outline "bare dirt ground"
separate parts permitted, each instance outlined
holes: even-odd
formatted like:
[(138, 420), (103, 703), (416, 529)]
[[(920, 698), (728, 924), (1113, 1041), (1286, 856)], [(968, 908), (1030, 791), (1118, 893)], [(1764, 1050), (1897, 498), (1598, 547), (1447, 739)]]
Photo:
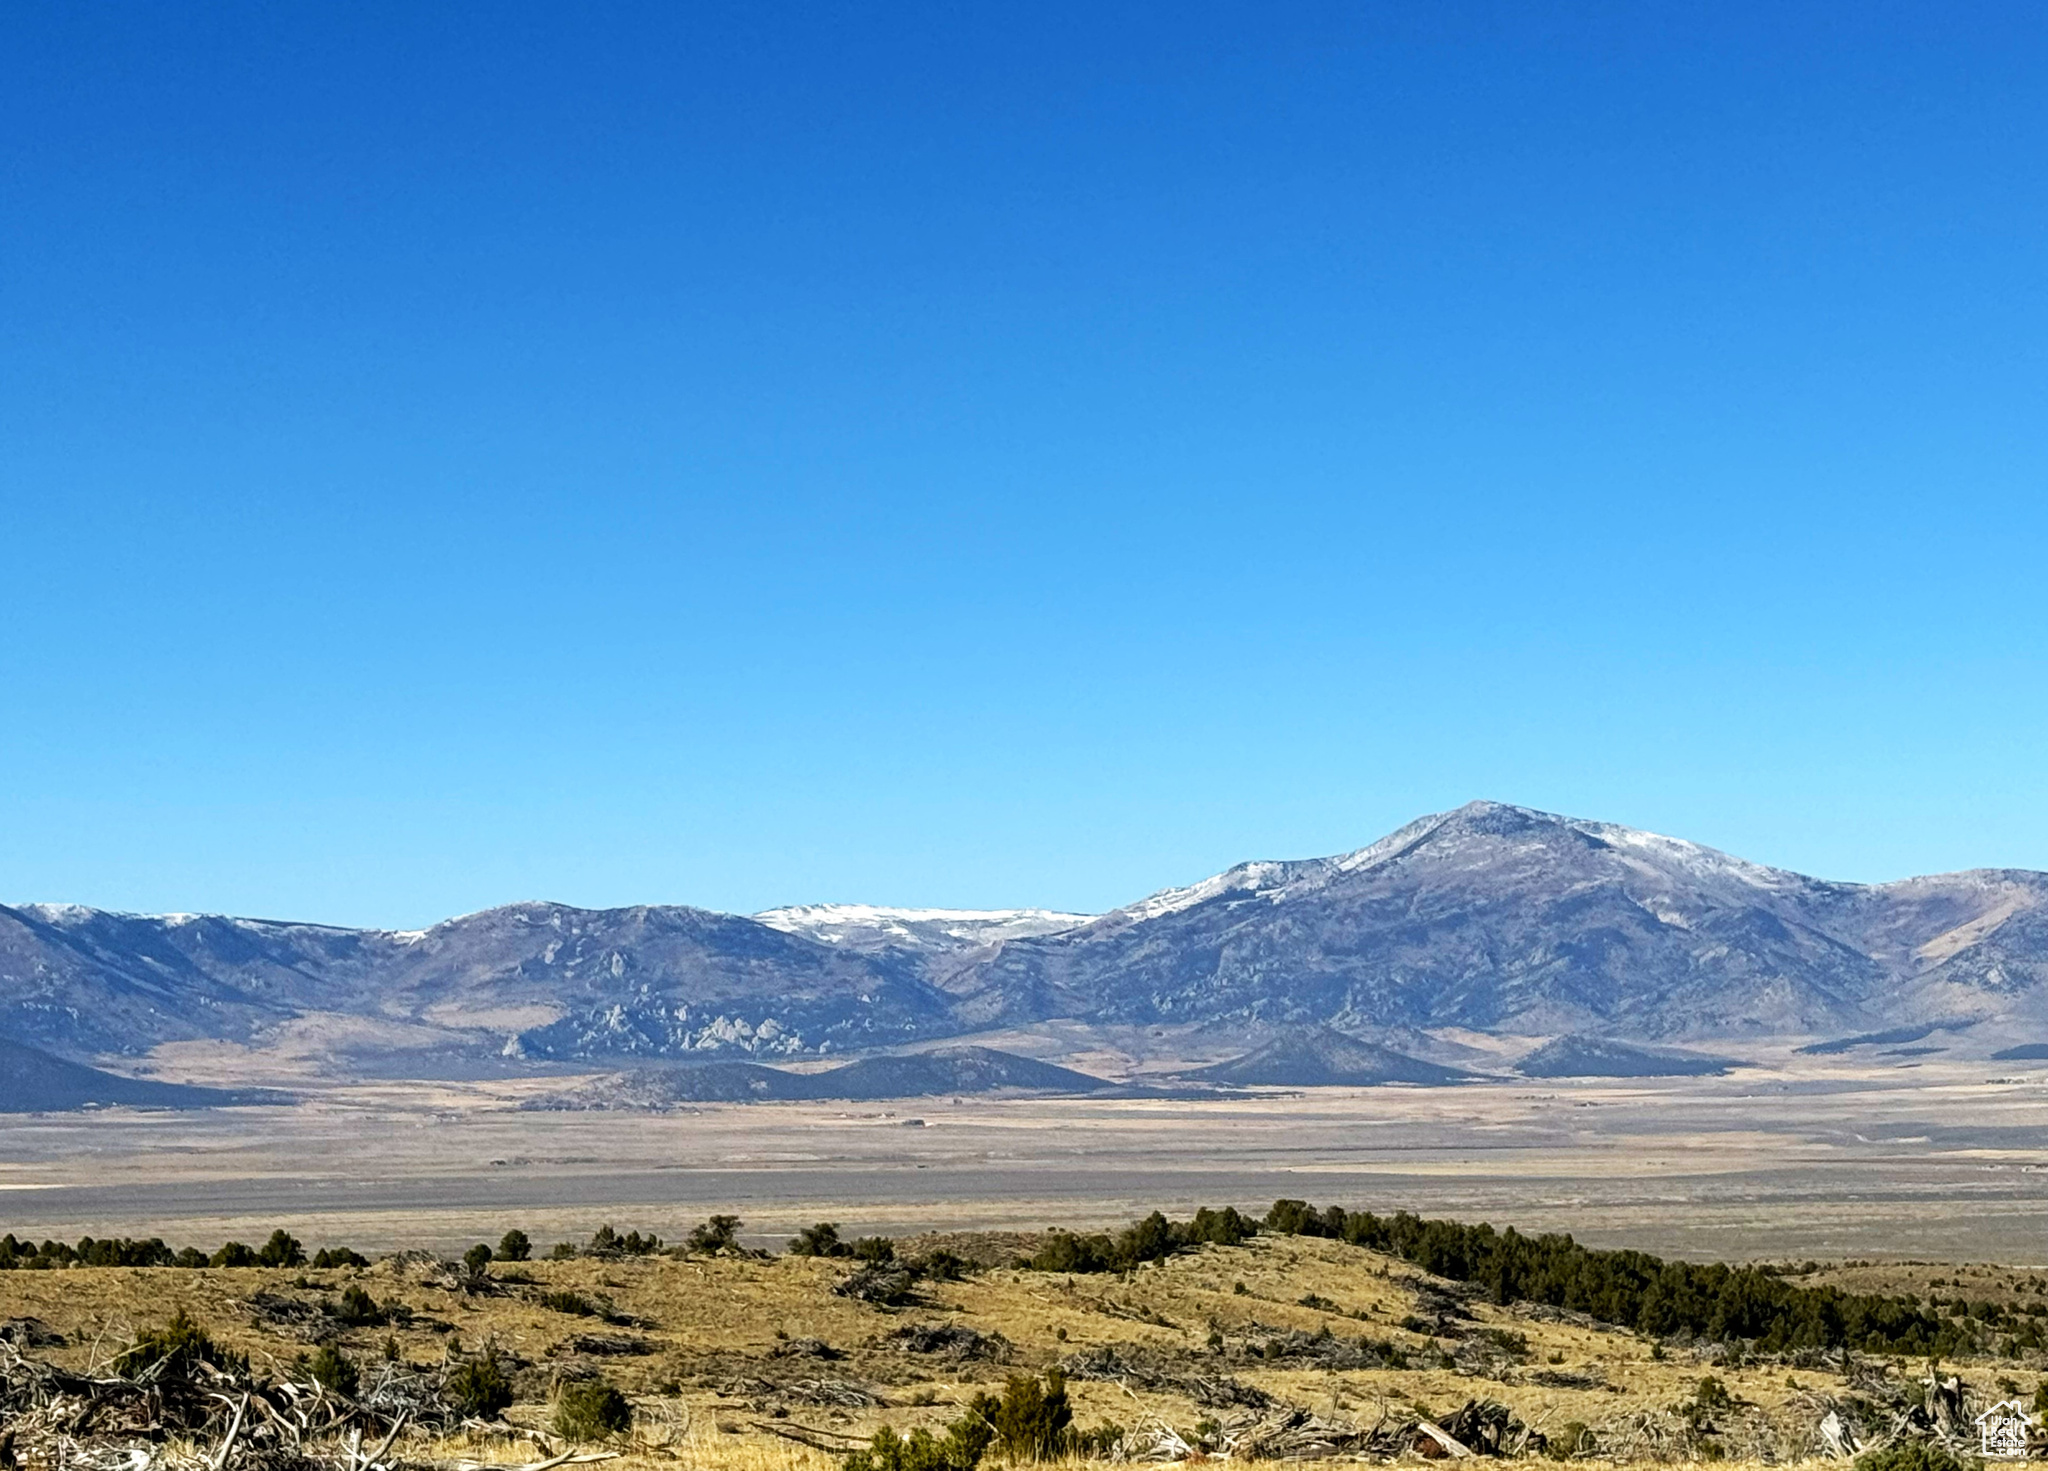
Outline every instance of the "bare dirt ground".
[(37, 1235), (162, 1235), (174, 1245), (260, 1237), (282, 1224), (312, 1243), (453, 1248), (519, 1224), (541, 1242), (583, 1238), (603, 1222), (672, 1234), (715, 1210), (743, 1216), (751, 1243), (776, 1246), (801, 1224), (832, 1218), (864, 1233), (1121, 1223), (1156, 1206), (1181, 1215), (1201, 1203), (1261, 1207), (1281, 1195), (1572, 1232), (1582, 1240), (1706, 1259), (1863, 1258), (2037, 1264), (2048, 1258), (2048, 1073), (2037, 1065), (1930, 1060), (1917, 1064), (1784, 1057), (1712, 1079), (1486, 1083), (1446, 1089), (1330, 1089), (1230, 1100), (926, 1099), (887, 1105), (781, 1104), (710, 1106), (667, 1114), (518, 1112), (519, 1099), (561, 1087), (561, 1080), (306, 1085), (300, 1106), (184, 1114), (131, 1112), (15, 1117), (0, 1122), (0, 1228)]

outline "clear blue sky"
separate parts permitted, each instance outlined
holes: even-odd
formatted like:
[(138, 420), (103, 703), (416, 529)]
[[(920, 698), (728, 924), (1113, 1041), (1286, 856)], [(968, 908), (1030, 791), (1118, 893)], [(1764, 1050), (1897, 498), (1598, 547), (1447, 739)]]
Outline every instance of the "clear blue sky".
[(1485, 796), (1656, 828), (1827, 876), (1870, 879), (1979, 864), (2048, 867), (2048, 362), (2048, 12), (2036, 4), (678, 5), (411, 4), (9, 5), (0, 36), (0, 897), (405, 925), (520, 897), (756, 907), (805, 900), (1102, 908), (1239, 861), (1355, 848), (1417, 813)]

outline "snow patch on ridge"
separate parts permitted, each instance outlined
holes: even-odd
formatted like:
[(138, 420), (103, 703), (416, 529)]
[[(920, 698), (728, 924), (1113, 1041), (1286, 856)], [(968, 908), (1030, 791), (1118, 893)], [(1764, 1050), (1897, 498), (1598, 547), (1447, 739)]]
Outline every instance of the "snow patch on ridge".
[(769, 927), (828, 944), (848, 944), (865, 947), (888, 946), (925, 949), (989, 944), (1011, 939), (1054, 934), (1086, 924), (1095, 916), (1035, 908), (974, 910), (856, 904), (811, 904), (780, 907), (758, 913), (751, 918)]
[(28, 903), (18, 906), (19, 911), (29, 915), (44, 923), (59, 926), (81, 924), (87, 922), (99, 912), (89, 907), (73, 903)]
[(1758, 889), (1775, 890), (1807, 887), (1812, 881), (1802, 876), (1735, 857), (1715, 849), (1676, 838), (1612, 824), (1570, 819), (1567, 824), (1576, 830), (1604, 841), (1617, 849), (1639, 856), (1666, 870), (1676, 869), (1695, 877), (1727, 877)]
[(1243, 864), (1189, 886), (1164, 890), (1113, 912), (1117, 917), (1133, 920), (1150, 920), (1188, 909), (1230, 893), (1262, 893), (1270, 891), (1290, 876), (1289, 871), (1301, 865), (1268, 861)]

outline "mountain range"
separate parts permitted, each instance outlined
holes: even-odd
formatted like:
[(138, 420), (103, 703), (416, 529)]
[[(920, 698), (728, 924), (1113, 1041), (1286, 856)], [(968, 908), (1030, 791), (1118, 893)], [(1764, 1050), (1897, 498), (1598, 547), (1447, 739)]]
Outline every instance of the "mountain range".
[(336, 1068), (407, 1058), (425, 1077), (441, 1066), (841, 1055), (1059, 1022), (1087, 1027), (1213, 1026), (1256, 1041), (1306, 1027), (1364, 1034), (1454, 1028), (1534, 1037), (1568, 1033), (1642, 1040), (1825, 1036), (1994, 1019), (2048, 1036), (2048, 874), (1987, 869), (1872, 885), (1830, 882), (1756, 864), (1674, 838), (1487, 801), (1415, 820), (1372, 845), (1338, 857), (1250, 863), (1095, 917), (1039, 910), (953, 911), (811, 904), (746, 917), (675, 905), (592, 910), (532, 901), (455, 918), (421, 931), (382, 931), (209, 915), (136, 916), (62, 904), (0, 905), (0, 1026), (14, 1039), (75, 1060), (141, 1055), (167, 1043), (222, 1039), (261, 1048), (284, 1035), (326, 1037)]

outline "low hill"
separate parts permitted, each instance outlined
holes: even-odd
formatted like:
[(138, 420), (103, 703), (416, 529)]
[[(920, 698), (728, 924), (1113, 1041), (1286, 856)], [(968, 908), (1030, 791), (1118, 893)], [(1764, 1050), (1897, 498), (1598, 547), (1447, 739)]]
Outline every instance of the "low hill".
[(1515, 1069), (1524, 1076), (1540, 1078), (1571, 1077), (1665, 1077), (1718, 1075), (1743, 1064), (1731, 1059), (1676, 1049), (1641, 1047), (1604, 1038), (1581, 1035), (1568, 1035), (1553, 1039), (1522, 1058)]
[(67, 1111), (94, 1105), (124, 1105), (172, 1109), (201, 1108), (262, 1101), (254, 1095), (201, 1087), (131, 1079), (73, 1062), (21, 1044), (0, 1040), (0, 1113)]
[(662, 1110), (679, 1104), (776, 1100), (799, 1096), (789, 1089), (799, 1075), (762, 1065), (735, 1061), (707, 1061), (673, 1066), (640, 1068), (608, 1074), (562, 1091), (530, 1099), (520, 1106), (529, 1111)]
[(912, 1054), (868, 1058), (829, 1071), (802, 1077), (806, 1097), (868, 1100), (948, 1094), (986, 1093), (1007, 1090), (1087, 1094), (1115, 1088), (1109, 1081), (1066, 1068), (985, 1047), (965, 1046)]
[(1858, 1048), (1894, 1045), (1916, 1042), (1931, 1035), (1935, 1030), (1944, 1029), (1935, 1024), (1894, 1028), (1842, 1037), (1806, 1045), (1794, 1050), (1800, 1055), (1819, 1056), (1839, 1055)]
[(1326, 1028), (1303, 1028), (1290, 1030), (1250, 1052), (1232, 1060), (1184, 1074), (1187, 1079), (1240, 1086), (1371, 1086), (1390, 1083), (1441, 1085), (1468, 1080), (1472, 1074), (1430, 1062)]
[(660, 1109), (686, 1103), (810, 1100), (872, 1101), (923, 1096), (1003, 1092), (1095, 1093), (1118, 1087), (1105, 1080), (1047, 1063), (984, 1047), (957, 1047), (916, 1054), (871, 1057), (819, 1073), (805, 1073), (738, 1061), (713, 1061), (669, 1067), (645, 1068), (610, 1074), (565, 1091), (531, 1100), (522, 1106), (530, 1110)]

